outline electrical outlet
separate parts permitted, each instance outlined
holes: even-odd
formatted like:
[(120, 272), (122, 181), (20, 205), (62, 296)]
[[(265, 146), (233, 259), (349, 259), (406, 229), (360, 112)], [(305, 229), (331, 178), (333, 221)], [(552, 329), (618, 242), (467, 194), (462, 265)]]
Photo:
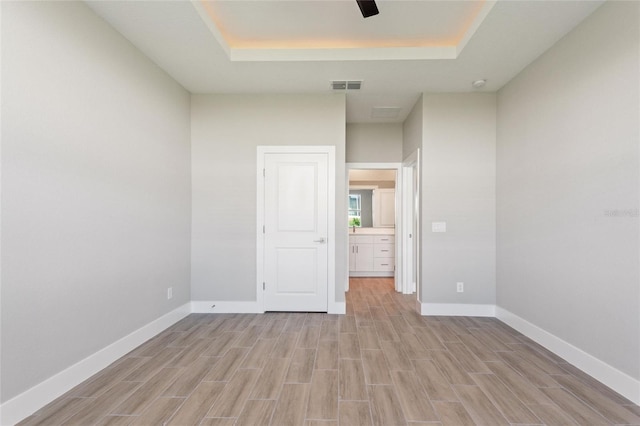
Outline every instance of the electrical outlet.
[(170, 288), (167, 288), (167, 300), (172, 299), (173, 296), (172, 291), (172, 287), (168, 287)]
[(464, 283), (462, 282), (457, 282), (457, 292), (460, 293), (464, 292)]

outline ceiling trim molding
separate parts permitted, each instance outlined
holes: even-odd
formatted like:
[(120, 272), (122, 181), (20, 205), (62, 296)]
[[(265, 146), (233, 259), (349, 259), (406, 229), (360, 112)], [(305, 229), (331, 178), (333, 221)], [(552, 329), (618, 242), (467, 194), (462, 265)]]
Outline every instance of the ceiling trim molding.
[(310, 61), (363, 61), (406, 60), (451, 59), (457, 59), (457, 46), (445, 47), (400, 47), (378, 48), (339, 48), (289, 49), (245, 49), (231, 48), (229, 57), (230, 61), (249, 62), (254, 62)]
[(200, 0), (190, 0), (191, 3), (204, 23), (223, 49), (230, 61), (235, 62), (301, 62), (324, 61), (377, 61), (400, 60), (439, 60), (456, 59), (481, 25), (497, 2), (497, 0), (486, 0), (464, 35), (457, 44), (448, 46), (426, 46), (347, 48), (237, 48), (231, 47), (216, 24), (212, 11), (207, 8), (206, 3)]
[(497, 4), (497, 0), (486, 0), (484, 4), (479, 12), (456, 47), (456, 55), (460, 55), (463, 50), (481, 25), (489, 14), (493, 8)]
[(190, 0), (190, 2), (206, 26), (218, 42), (223, 49), (229, 59), (231, 56), (231, 48), (226, 41), (220, 31), (211, 18), (209, 12), (206, 8), (205, 3), (199, 0)]

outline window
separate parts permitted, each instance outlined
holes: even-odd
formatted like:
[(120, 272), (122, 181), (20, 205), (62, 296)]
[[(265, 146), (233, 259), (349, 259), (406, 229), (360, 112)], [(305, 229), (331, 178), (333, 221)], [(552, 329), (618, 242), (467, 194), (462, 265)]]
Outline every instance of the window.
[(349, 194), (349, 209), (348, 214), (349, 224), (350, 228), (352, 226), (361, 227), (361, 194)]

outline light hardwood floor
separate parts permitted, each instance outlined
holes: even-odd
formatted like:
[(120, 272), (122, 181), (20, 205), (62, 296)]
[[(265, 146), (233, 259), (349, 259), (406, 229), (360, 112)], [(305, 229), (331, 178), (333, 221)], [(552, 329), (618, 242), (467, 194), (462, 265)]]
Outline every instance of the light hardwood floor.
[(21, 425), (270, 425), (278, 426), (439, 425), (597, 425), (640, 424), (640, 408), (496, 319), (463, 317), (421, 317), (414, 312), (415, 298), (394, 293), (392, 279), (352, 279), (347, 297), (347, 316), (311, 313), (225, 314), (192, 314), (23, 421)]

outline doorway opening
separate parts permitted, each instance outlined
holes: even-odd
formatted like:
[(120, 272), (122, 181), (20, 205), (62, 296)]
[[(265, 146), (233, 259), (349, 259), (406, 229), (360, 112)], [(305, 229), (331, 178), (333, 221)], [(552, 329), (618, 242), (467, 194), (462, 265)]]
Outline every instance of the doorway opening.
[(395, 277), (396, 266), (397, 262), (396, 255), (396, 197), (397, 169), (362, 169), (351, 168), (348, 172), (349, 204), (348, 209), (349, 231), (349, 277)]
[[(399, 319), (398, 315), (419, 314), (415, 309), (415, 296), (412, 294), (404, 294), (400, 293), (395, 290), (394, 279), (391, 277), (352, 277), (350, 280), (350, 291), (346, 294), (347, 311), (352, 313), (361, 319), (365, 319), (369, 318), (377, 320), (379, 332), (387, 334), (396, 328), (393, 326), (404, 326), (403, 321)], [(391, 323), (392, 327), (380, 327), (384, 321), (392, 319)]]
[(419, 268), (420, 250), (419, 238), (420, 194), (419, 151), (415, 151), (402, 163), (347, 163), (347, 186), (349, 190), (348, 211), (349, 223), (348, 272), (345, 278), (345, 291), (349, 290), (349, 279), (371, 277), (380, 278), (391, 277), (395, 291), (410, 296), (419, 312), (420, 288), (420, 272)]

